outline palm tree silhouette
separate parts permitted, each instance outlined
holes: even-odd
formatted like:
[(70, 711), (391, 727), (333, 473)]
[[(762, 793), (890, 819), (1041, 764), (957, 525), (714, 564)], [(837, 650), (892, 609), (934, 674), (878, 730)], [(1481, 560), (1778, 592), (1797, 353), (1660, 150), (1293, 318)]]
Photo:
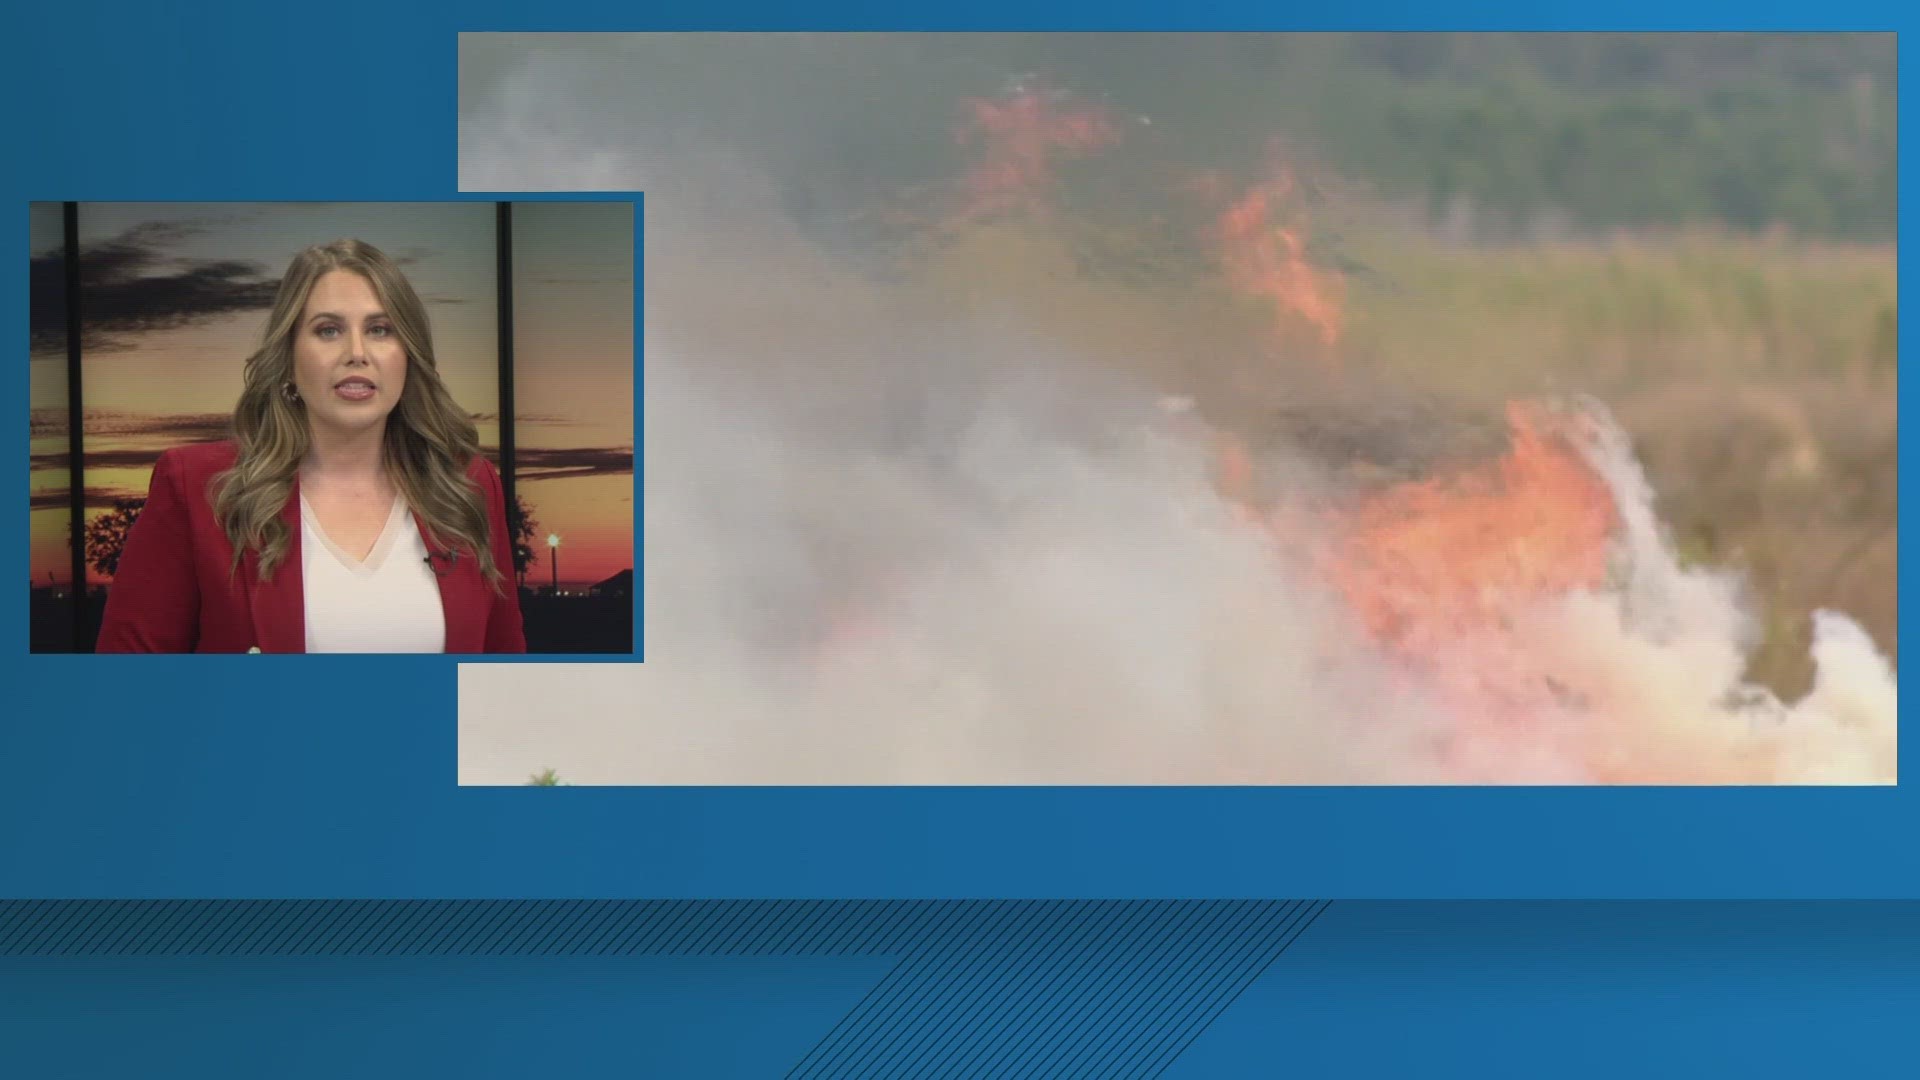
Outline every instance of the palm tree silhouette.
[(85, 542), (85, 554), (88, 565), (103, 576), (112, 579), (115, 575), (126, 540), (146, 502), (145, 498), (123, 498), (115, 501), (113, 509), (88, 520)]

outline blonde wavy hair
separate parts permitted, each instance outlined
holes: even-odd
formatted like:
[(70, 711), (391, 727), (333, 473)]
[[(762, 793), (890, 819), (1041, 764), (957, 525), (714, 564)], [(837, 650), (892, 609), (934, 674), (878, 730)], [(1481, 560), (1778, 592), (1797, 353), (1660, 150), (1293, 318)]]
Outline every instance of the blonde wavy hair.
[(294, 335), (310, 294), (321, 277), (335, 270), (350, 270), (370, 282), (408, 357), (403, 395), (385, 423), (384, 466), (414, 515), (442, 545), (471, 553), (497, 592), (505, 580), (491, 557), (489, 515), (482, 494), (465, 472), (480, 449), (475, 424), (454, 402), (437, 370), (425, 305), (393, 261), (375, 247), (353, 238), (306, 248), (295, 256), (280, 284), (260, 345), (245, 361), (244, 388), (231, 420), (239, 452), (234, 467), (213, 478), (209, 491), (216, 516), (232, 543), (236, 573), (246, 550), (258, 552), (260, 579), (266, 580), (287, 555), (291, 536), (281, 517), (311, 438), (304, 403), (283, 393), (294, 377)]

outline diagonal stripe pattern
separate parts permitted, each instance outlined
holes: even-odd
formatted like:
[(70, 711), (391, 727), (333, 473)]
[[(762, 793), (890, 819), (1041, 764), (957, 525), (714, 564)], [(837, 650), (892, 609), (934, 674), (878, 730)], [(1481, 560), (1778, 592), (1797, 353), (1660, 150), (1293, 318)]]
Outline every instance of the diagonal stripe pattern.
[(240, 901), (0, 901), (0, 956), (107, 955), (277, 956), (506, 955), (894, 956), (897, 964), (789, 1073), (794, 1078), (882, 1075), (1153, 1076), (1165, 1068), (1326, 909), (1325, 901), (823, 901), (819, 900), (645, 901)]
[(932, 905), (901, 961), (788, 1075), (799, 1078), (878, 1075), (1036, 1077), (1079, 1076), (1154, 1076), (1164, 1069), (1325, 909), (1325, 902), (1118, 901), (995, 903), (965, 901)]

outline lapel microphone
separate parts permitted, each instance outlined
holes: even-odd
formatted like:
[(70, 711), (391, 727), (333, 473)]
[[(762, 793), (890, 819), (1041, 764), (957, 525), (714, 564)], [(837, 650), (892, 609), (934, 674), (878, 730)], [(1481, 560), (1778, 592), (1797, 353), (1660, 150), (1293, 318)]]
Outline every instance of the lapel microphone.
[[(437, 576), (443, 577), (457, 566), (458, 551), (429, 552), (423, 559)], [(445, 566), (440, 565), (444, 560)]]

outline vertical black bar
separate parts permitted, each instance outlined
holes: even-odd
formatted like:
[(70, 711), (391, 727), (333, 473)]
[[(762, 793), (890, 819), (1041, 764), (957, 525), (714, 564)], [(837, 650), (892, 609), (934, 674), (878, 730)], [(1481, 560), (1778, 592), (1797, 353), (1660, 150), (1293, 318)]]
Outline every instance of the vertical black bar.
[(496, 204), (498, 368), (498, 403), (500, 468), (504, 498), (510, 513), (516, 505), (515, 428), (514, 383), (513, 377), (514, 339), (512, 272), (512, 204), (503, 201)]
[(86, 631), (89, 611), (85, 551), (85, 472), (83, 454), (84, 415), (82, 397), (79, 226), (78, 202), (63, 202), (64, 255), (69, 439), (71, 602), (73, 630), (73, 648), (75, 652), (92, 652)]

